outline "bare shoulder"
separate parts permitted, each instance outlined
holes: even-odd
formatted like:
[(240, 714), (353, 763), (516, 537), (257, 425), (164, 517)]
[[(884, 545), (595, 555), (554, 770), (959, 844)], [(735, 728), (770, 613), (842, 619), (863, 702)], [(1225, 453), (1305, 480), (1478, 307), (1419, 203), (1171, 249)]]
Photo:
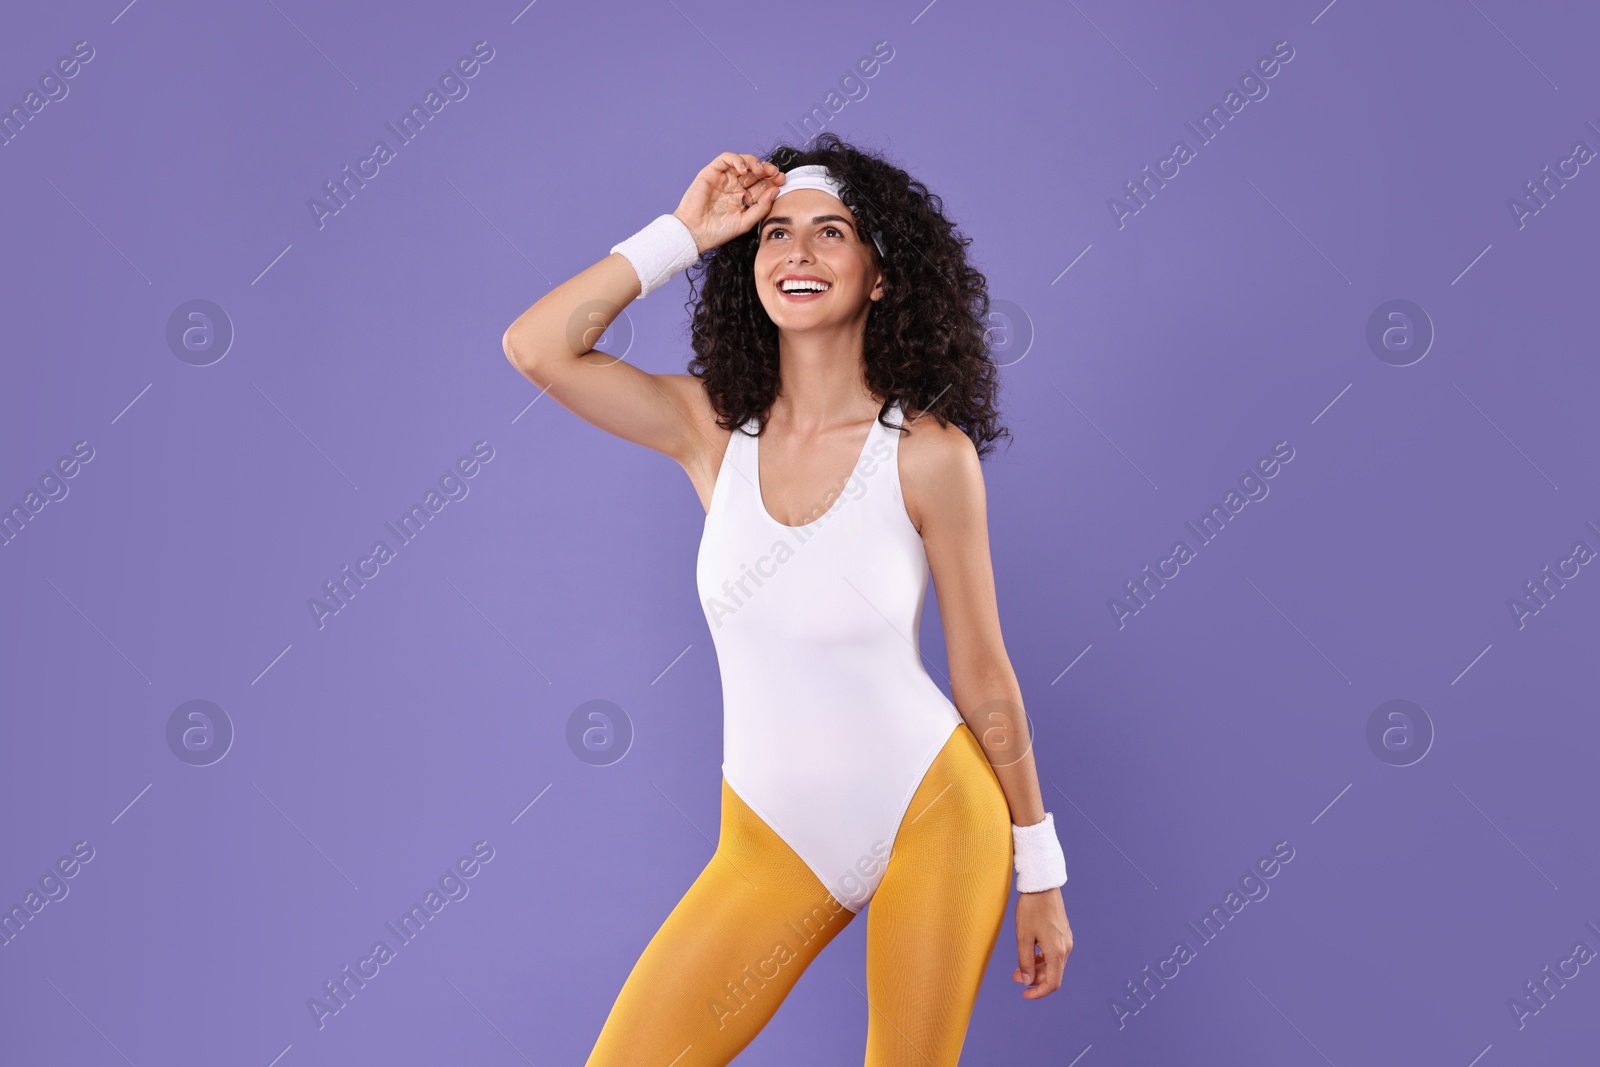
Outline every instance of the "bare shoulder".
[(962, 513), (983, 505), (983, 480), (980, 457), (971, 439), (955, 424), (941, 425), (934, 416), (910, 411), (905, 421), (908, 432), (902, 435), (899, 445), (900, 480), (908, 515), (920, 534), (929, 520), (947, 512)]

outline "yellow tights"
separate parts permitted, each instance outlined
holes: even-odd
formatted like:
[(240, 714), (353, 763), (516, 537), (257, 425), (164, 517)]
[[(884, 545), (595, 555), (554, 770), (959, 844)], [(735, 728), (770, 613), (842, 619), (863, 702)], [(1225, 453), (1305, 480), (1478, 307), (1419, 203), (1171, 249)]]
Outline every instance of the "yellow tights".
[[(808, 965), (855, 915), (836, 900), (794, 851), (722, 782), (720, 840), (710, 860), (648, 944), (619, 993), (586, 1067), (720, 1067), (729, 1063), (767, 1023)], [(1009, 808), (993, 770), (968, 726), (959, 724), (919, 784), (895, 838), (888, 867), (867, 912), (867, 1000), (870, 1007), (865, 1067), (942, 1067), (957, 1064), (973, 1006), (1009, 900), (1012, 851)]]

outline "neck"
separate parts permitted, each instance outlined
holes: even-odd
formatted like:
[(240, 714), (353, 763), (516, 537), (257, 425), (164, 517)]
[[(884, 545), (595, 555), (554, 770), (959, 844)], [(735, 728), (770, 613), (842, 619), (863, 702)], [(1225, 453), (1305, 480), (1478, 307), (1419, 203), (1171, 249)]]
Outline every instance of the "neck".
[(810, 331), (800, 334), (779, 331), (779, 387), (770, 415), (789, 429), (805, 436), (875, 415), (882, 402), (866, 387), (862, 323), (848, 323), (827, 331)]

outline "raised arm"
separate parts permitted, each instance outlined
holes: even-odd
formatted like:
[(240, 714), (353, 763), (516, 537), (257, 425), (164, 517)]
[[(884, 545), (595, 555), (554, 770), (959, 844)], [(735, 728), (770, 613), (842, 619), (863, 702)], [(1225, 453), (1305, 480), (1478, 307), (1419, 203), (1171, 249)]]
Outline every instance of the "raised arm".
[[(640, 296), (643, 286), (634, 266), (621, 252), (613, 252), (542, 296), (505, 330), (502, 344), (507, 359), (526, 377), (575, 414), (603, 430), (673, 457), (688, 470), (710, 445), (704, 428), (713, 417), (699, 381), (688, 374), (652, 374), (592, 347), (625, 306)], [(702, 253), (750, 229), (768, 212), (784, 176), (774, 166), (751, 155), (723, 152), (697, 174), (673, 215), (685, 225)]]

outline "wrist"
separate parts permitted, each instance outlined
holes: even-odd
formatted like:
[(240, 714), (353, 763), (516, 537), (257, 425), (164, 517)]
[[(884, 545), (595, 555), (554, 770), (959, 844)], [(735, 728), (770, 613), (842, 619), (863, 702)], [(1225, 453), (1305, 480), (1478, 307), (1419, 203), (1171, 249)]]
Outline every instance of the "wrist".
[(697, 261), (701, 252), (698, 242), (687, 225), (676, 213), (659, 215), (637, 233), (611, 247), (610, 252), (621, 254), (632, 266), (639, 280), (642, 298)]
[(675, 210), (671, 215), (684, 224), (685, 229), (689, 232), (695, 243), (697, 251), (702, 253), (707, 250), (699, 235), (686, 219)]
[(1047, 811), (1042, 821), (1028, 826), (1012, 825), (1016, 887), (1019, 893), (1031, 893), (1057, 889), (1067, 881), (1064, 856), (1054, 828), (1053, 814)]

